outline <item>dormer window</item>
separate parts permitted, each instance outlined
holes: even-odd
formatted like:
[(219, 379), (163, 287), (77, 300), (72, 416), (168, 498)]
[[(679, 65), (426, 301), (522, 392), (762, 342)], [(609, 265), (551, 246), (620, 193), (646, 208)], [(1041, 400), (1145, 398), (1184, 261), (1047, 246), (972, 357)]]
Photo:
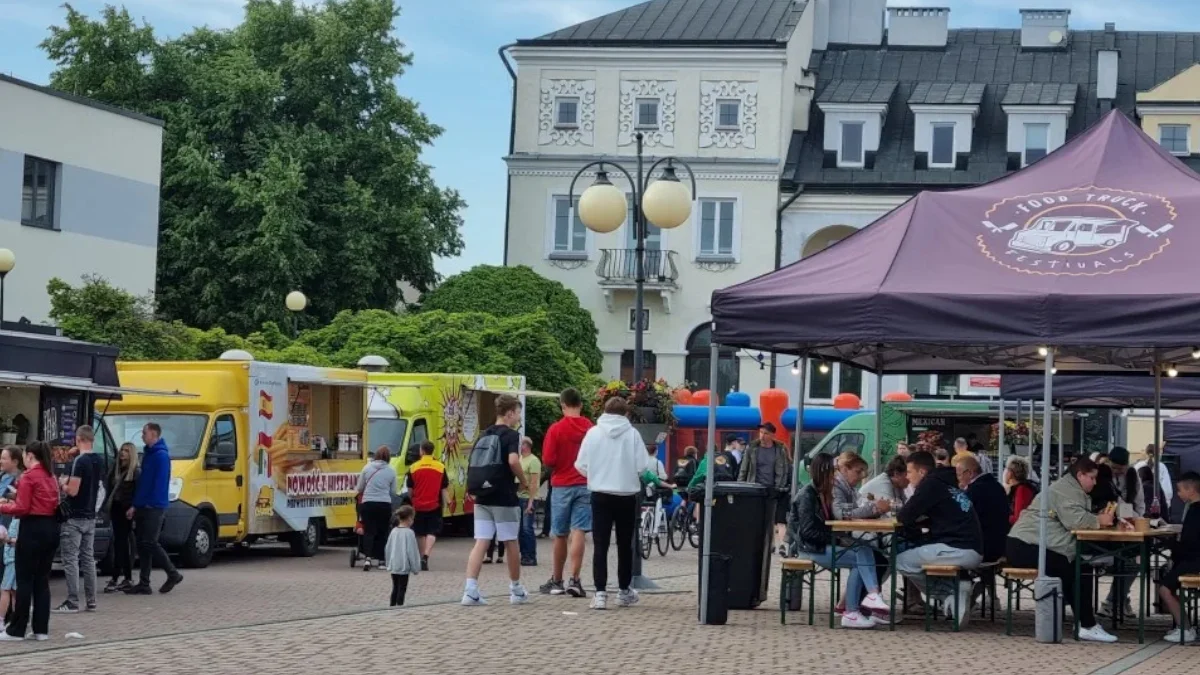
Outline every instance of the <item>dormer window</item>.
[(1045, 157), (1049, 151), (1049, 141), (1050, 125), (1046, 123), (1024, 123), (1024, 133), (1025, 137), (1022, 166), (1027, 166)]
[(929, 163), (930, 167), (939, 168), (953, 168), (956, 164), (955, 141), (955, 123), (934, 123), (932, 129), (932, 142)]
[(986, 88), (983, 83), (936, 83), (922, 82), (915, 86), (908, 102), (914, 117), (915, 128), (914, 141), (917, 158), (914, 169), (955, 169), (959, 167), (961, 158), (965, 159), (970, 154), (974, 123)]
[(862, 167), (864, 163), (863, 143), (865, 123), (860, 121), (844, 121), (840, 123), (841, 133), (841, 141), (838, 150), (838, 167)]
[(555, 99), (555, 126), (559, 128), (575, 128), (579, 126), (579, 98), (575, 97), (559, 97)]
[(1068, 121), (1073, 110), (1079, 85), (1062, 83), (1016, 83), (1009, 85), (1001, 101), (1002, 108), (1008, 117), (1007, 134), (1008, 169), (1013, 170), (1025, 167), (1041, 159), (1065, 143)]
[(818, 95), (816, 101), (819, 108), (824, 114), (824, 131), (823, 142), (826, 168), (873, 169), (875, 154), (879, 148), (882, 128), (889, 104), (898, 84), (893, 81), (874, 81), (836, 80), (829, 83)]

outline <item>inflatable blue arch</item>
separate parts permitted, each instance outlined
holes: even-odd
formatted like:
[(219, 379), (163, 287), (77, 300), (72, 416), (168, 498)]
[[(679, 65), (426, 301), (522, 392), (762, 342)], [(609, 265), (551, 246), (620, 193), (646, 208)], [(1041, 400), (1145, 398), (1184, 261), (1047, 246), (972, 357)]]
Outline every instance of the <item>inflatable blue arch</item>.
[[(761, 414), (758, 408), (749, 406), (749, 396), (738, 392), (727, 397), (728, 404), (739, 402), (735, 397), (738, 393), (745, 397), (746, 405), (725, 405), (717, 407), (716, 425), (718, 429), (734, 429), (741, 430), (757, 428), (761, 421)], [(859, 409), (806, 408), (804, 414), (804, 432), (828, 432), (853, 415), (872, 412), (871, 410)], [(675, 405), (674, 410), (677, 427), (687, 429), (707, 429), (709, 406), (685, 405)], [(782, 418), (783, 426), (790, 432), (796, 428), (797, 409), (791, 408), (784, 411)]]

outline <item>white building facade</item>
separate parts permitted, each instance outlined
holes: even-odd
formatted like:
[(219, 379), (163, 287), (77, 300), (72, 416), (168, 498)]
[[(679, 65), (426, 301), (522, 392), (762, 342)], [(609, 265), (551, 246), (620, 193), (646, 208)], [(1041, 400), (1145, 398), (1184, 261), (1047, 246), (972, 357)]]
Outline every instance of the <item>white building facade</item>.
[(48, 281), (56, 276), (76, 286), (84, 276), (94, 275), (139, 296), (155, 290), (163, 124), (157, 120), (0, 75), (0, 247), (14, 251), (16, 266), (6, 277), (4, 319), (11, 322), (24, 318), (36, 324), (49, 322)]

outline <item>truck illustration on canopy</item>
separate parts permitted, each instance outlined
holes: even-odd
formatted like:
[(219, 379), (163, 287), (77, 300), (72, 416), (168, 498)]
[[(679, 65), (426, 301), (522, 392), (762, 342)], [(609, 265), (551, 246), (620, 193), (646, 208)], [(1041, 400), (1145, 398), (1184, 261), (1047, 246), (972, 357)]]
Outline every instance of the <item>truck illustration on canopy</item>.
[(1027, 228), (1016, 233), (1009, 243), (1012, 248), (1042, 254), (1058, 253), (1065, 254), (1083, 248), (1097, 248), (1110, 249), (1126, 242), (1130, 229), (1140, 225), (1138, 221), (1121, 218), (1081, 217), (1064, 216), (1060, 217), (1043, 217)]

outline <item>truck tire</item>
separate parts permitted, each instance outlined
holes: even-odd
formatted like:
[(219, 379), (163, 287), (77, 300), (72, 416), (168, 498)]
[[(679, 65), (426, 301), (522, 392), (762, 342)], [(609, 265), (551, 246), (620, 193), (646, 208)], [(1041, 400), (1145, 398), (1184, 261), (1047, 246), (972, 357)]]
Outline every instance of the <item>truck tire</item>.
[(309, 520), (304, 531), (291, 533), (288, 539), (293, 555), (300, 557), (312, 557), (318, 552), (322, 536), (322, 521), (314, 518)]
[(186, 542), (180, 553), (181, 566), (188, 568), (206, 568), (211, 562), (214, 554), (216, 543), (216, 529), (210, 516), (202, 513), (195, 518)]

